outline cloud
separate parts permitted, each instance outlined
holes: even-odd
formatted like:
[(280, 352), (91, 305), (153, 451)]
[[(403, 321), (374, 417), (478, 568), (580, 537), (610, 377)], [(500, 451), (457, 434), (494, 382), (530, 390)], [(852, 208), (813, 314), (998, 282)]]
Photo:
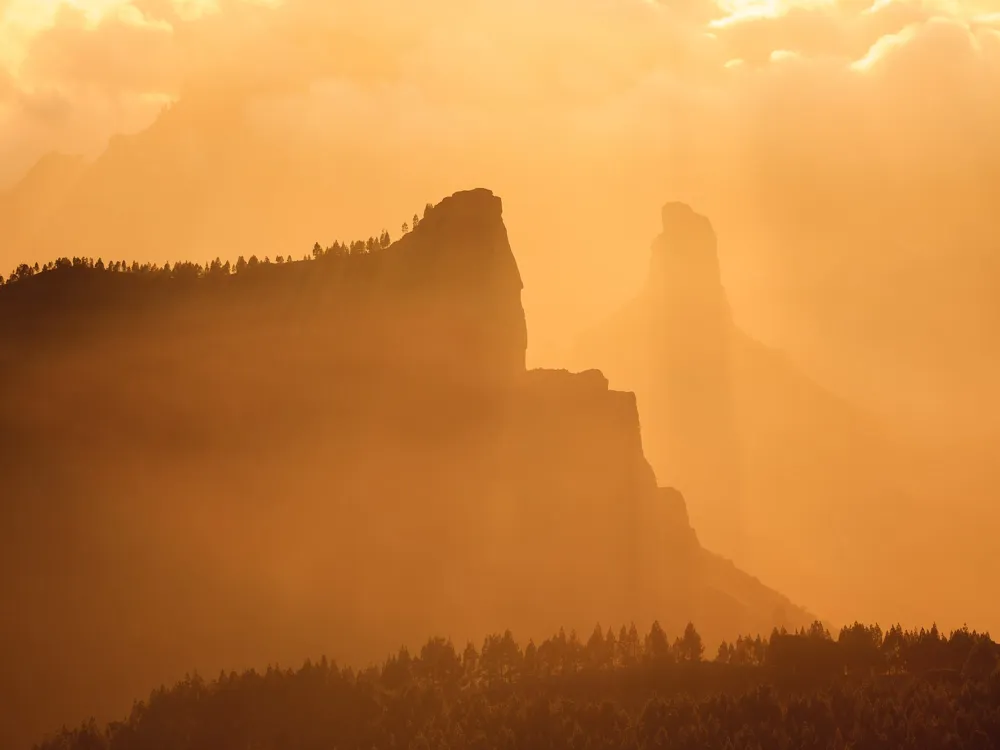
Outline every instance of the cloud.
[(979, 159), (978, 169), (965, 172), (958, 193), (972, 206), (984, 174), (991, 174), (999, 148), (985, 136), (997, 123), (996, 92), (1000, 1), (956, 3), (911, 0), (716, 4), (707, 0), (431, 0), (427, 2), (319, 0), (135, 0), (108, 5), (100, 19), (63, 6), (48, 27), (33, 33), (21, 64), (0, 81), (0, 181), (8, 181), (47, 149), (100, 151), (110, 134), (139, 129), (155, 117), (162, 103), (185, 95), (241, 92), (252, 126), (310, 149), (358, 148), (374, 154), (420, 153), (420, 163), (477, 165), (484, 181), (503, 175), (542, 191), (533, 164), (566, 174), (616, 175), (616, 189), (640, 203), (673, 195), (706, 202), (703, 210), (734, 216), (814, 216), (810, 204), (903, 211), (915, 188), (899, 175), (935, 174), (959, 181), (950, 164)]
[(161, 92), (175, 89), (177, 85), (177, 60), (172, 38), (173, 29), (167, 21), (147, 17), (134, 5), (123, 5), (113, 10), (91, 27), (83, 11), (64, 5), (59, 10), (53, 26), (37, 34), (18, 73), (30, 85), (49, 85), (69, 90), (95, 87), (106, 91), (109, 96)]

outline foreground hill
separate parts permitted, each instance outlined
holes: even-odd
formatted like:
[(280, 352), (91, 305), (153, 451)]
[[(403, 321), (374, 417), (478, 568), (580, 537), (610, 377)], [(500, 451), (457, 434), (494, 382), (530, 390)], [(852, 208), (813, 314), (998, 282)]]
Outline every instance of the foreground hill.
[(856, 625), (842, 630), (835, 642), (819, 624), (795, 634), (775, 632), (767, 639), (740, 639), (734, 644), (720, 643), (714, 662), (702, 662), (703, 643), (692, 625), (671, 645), (656, 623), (643, 639), (634, 628), (603, 633), (598, 627), (585, 643), (566, 633), (522, 647), (509, 631), (486, 638), (479, 650), (471, 642), (460, 652), (446, 639), (432, 638), (413, 656), (405, 648), (382, 664), (358, 673), (323, 660), (292, 670), (269, 667), (266, 672), (224, 673), (210, 683), (195, 675), (136, 704), (126, 719), (101, 730), (94, 721), (43, 742), (41, 750), (126, 750), (155, 747), (167, 750), (336, 747), (359, 748), (762, 748), (995, 748), (1000, 742), (1000, 671), (997, 667), (997, 645), (988, 637), (964, 629), (942, 638), (936, 629), (908, 632)]
[(6, 670), (1, 700), (13, 708), (3, 728), (5, 740), (78, 716), (119, 710), (151, 682), (171, 679), (194, 667), (209, 670), (300, 659), (319, 650), (353, 661), (375, 658), (424, 632), (476, 638), (501, 617), (526, 637), (564, 626), (587, 630), (601, 617), (660, 623), (671, 634), (695, 620), (711, 640), (808, 622), (807, 613), (699, 545), (679, 492), (659, 486), (644, 456), (635, 396), (610, 390), (603, 374), (525, 369), (526, 331), (519, 274), (504, 226), (500, 198), (474, 189), (427, 208), (417, 226), (393, 244), (387, 236), (314, 251), (313, 261), (189, 265), (160, 269), (104, 260), (60, 259), (38, 272), (25, 268), (0, 289), (0, 472), (4, 480), (0, 553), (7, 575), (0, 585)]
[(940, 476), (929, 486), (930, 473), (915, 446), (898, 439), (868, 414), (812, 381), (781, 353), (758, 343), (735, 324), (721, 280), (715, 234), (709, 220), (676, 202), (663, 207), (663, 231), (653, 244), (648, 282), (633, 301), (579, 342), (573, 366), (601, 368), (614, 386), (637, 392), (647, 454), (660, 480), (684, 488), (700, 538), (797, 598), (841, 623), (858, 611), (881, 621), (921, 622), (941, 613), (974, 623), (995, 622), (998, 615), (990, 592), (999, 569), (990, 555), (988, 508), (975, 512), (964, 502), (961, 486)]

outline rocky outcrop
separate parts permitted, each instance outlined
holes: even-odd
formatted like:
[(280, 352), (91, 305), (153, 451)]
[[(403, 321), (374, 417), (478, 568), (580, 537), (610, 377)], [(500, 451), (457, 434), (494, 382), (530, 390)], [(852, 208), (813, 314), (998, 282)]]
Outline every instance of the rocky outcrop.
[(650, 267), (647, 279), (648, 293), (656, 295), (675, 304), (687, 314), (700, 313), (699, 317), (705, 325), (724, 326), (731, 322), (731, 315), (722, 282), (717, 250), (717, 237), (707, 217), (697, 213), (687, 204), (675, 202), (664, 205), (661, 211), (662, 232), (652, 243)]
[(715, 233), (708, 219), (684, 204), (670, 203), (662, 209), (663, 233), (653, 242), (651, 268), (644, 302), (651, 327), (652, 381), (661, 385), (649, 391), (649, 431), (653, 447), (665, 463), (665, 479), (681, 487), (697, 488), (702, 517), (713, 518), (708, 537), (714, 546), (736, 556), (743, 552), (742, 450), (736, 424), (731, 339), (735, 327), (721, 278)]
[[(525, 370), (526, 333), (519, 276), (496, 195), (478, 189), (454, 195), (430, 209), (414, 230), (388, 248), (191, 278), (61, 268), (0, 289), (0, 336), (16, 350), (0, 404), (0, 432), (10, 440), (0, 455), (6, 506), (18, 528), (35, 530), (3, 538), (1, 563), (23, 579), (5, 594), (4, 608), (22, 613), (57, 602), (60, 616), (48, 618), (30, 639), (19, 630), (25, 669), (36, 670), (40, 649), (54, 655), (52, 680), (73, 670), (77, 653), (104, 653), (111, 644), (134, 643), (161, 657), (121, 674), (85, 665), (98, 696), (115, 696), (110, 709), (122, 708), (145, 688), (194, 665), (205, 672), (274, 658), (284, 662), (322, 651), (356, 664), (433, 633), (477, 640), (496, 627), (511, 627), (524, 638), (568, 628), (658, 620), (671, 633), (693, 620), (708, 642), (780, 623), (697, 541), (679, 493), (660, 488), (645, 456), (636, 396), (612, 389), (600, 371)], [(2, 332), (4, 320), (25, 320), (21, 306), (41, 301), (45, 320), (32, 318), (31, 336)], [(91, 549), (67, 569), (54, 550)], [(87, 622), (69, 641), (61, 624)], [(787, 603), (788, 619), (804, 623), (806, 614)], [(156, 652), (157, 637), (172, 645)]]
[[(935, 618), (935, 611), (925, 594), (934, 587), (938, 610), (953, 611), (955, 599), (946, 574), (917, 549), (919, 541), (941, 537), (939, 516), (934, 496), (912, 490), (912, 462), (872, 417), (806, 377), (789, 358), (749, 337), (733, 320), (721, 280), (715, 234), (708, 220), (683, 204), (668, 204), (663, 211), (663, 231), (652, 244), (649, 277), (634, 300), (579, 341), (574, 367), (600, 367), (615, 388), (636, 390), (646, 452), (660, 482), (677, 487), (688, 498), (692, 521), (704, 546), (726, 555), (797, 600), (807, 600), (832, 619), (882, 621), (910, 612), (910, 622)], [(973, 611), (981, 599), (970, 585), (961, 611)], [(710, 568), (736, 582), (735, 570), (713, 563)], [(901, 518), (914, 534), (899, 534)], [(768, 598), (752, 597), (756, 609)], [(738, 587), (749, 592), (749, 578)]]
[(637, 391), (641, 402), (646, 450), (660, 479), (689, 493), (695, 498), (697, 524), (710, 545), (737, 556), (743, 547), (742, 448), (736, 425), (732, 354), (734, 323), (720, 274), (716, 236), (709, 220), (682, 203), (669, 203), (662, 208), (662, 231), (652, 243), (648, 278), (639, 296), (614, 317), (584, 338), (579, 344), (575, 365), (601, 367), (617, 386)]
[(430, 209), (416, 227), (388, 250), (385, 256), (382, 274), (395, 294), (402, 287), (415, 291), (420, 299), (434, 304), (433, 335), (443, 343), (442, 359), (436, 366), (452, 371), (471, 370), (470, 374), (481, 381), (507, 378), (524, 371), (527, 342), (527, 330), (521, 299), (522, 282), (503, 221), (501, 199), (488, 190), (480, 189), (456, 193)]

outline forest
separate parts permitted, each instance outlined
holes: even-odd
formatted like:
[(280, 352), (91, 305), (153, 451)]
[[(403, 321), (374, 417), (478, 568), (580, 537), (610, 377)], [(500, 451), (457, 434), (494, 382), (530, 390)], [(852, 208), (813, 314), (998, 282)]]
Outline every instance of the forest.
[[(180, 260), (172, 266), (169, 262), (162, 264), (133, 262), (86, 257), (61, 257), (44, 265), (23, 263), (12, 270), (7, 277), (0, 273), (0, 287), (50, 271), (73, 268), (141, 275), (153, 278), (172, 279), (214, 278), (252, 271), (260, 266), (279, 265), (294, 262), (299, 259), (290, 254), (274, 256), (273, 262), (269, 255), (262, 260), (252, 254), (248, 260), (241, 254), (235, 263), (217, 258), (203, 264)], [(319, 259), (324, 258), (331, 261), (373, 253), (386, 249), (393, 243), (389, 231), (383, 230), (378, 236), (349, 242), (336, 241), (325, 247), (318, 242), (313, 246), (311, 254), (303, 255), (301, 260)], [(412, 223), (404, 222), (400, 230), (403, 235), (419, 225), (421, 218), (419, 214), (413, 214)], [(426, 204), (423, 214), (425, 218), (432, 208), (432, 204)]]
[(488, 636), (478, 649), (470, 642), (459, 652), (450, 640), (432, 637), (415, 655), (404, 647), (379, 665), (356, 671), (322, 659), (295, 670), (270, 666), (264, 672), (224, 673), (210, 682), (195, 674), (136, 703), (127, 717), (102, 729), (93, 721), (46, 739), (35, 750), (229, 749), (350, 748), (715, 748), (759, 750), (767, 748), (893, 749), (990, 748), (1000, 747), (1000, 671), (997, 646), (988, 635), (962, 628), (945, 636), (934, 626), (916, 631), (856, 624), (842, 628), (835, 639), (819, 621), (794, 633), (774, 630), (768, 639), (747, 636), (719, 646), (711, 661), (693, 624), (672, 641), (656, 621), (643, 637), (634, 625), (605, 631), (598, 625), (586, 641), (563, 631), (539, 644), (520, 645), (510, 631)]

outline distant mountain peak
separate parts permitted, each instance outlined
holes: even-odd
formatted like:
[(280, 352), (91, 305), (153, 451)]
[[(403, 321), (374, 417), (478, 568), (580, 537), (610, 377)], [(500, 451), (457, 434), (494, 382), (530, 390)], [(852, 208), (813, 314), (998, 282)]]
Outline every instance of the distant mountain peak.
[(696, 212), (689, 204), (677, 200), (665, 203), (661, 210), (662, 227), (665, 234), (678, 227), (688, 225), (692, 226), (698, 225), (711, 231), (711, 223), (708, 218)]
[(717, 249), (717, 238), (711, 221), (683, 202), (671, 202), (664, 205), (661, 211), (663, 230), (652, 242), (649, 274), (647, 282), (647, 300), (664, 313), (668, 311), (689, 323), (695, 318), (707, 318), (711, 327), (730, 325), (731, 317), (726, 293), (722, 283), (721, 270)]
[(720, 277), (719, 271), (716, 234), (710, 221), (707, 217), (696, 212), (687, 204), (680, 202), (669, 202), (661, 208), (662, 232), (653, 242), (653, 253), (654, 275), (662, 273), (667, 265), (666, 259), (661, 256), (681, 257), (704, 265), (706, 271)]

